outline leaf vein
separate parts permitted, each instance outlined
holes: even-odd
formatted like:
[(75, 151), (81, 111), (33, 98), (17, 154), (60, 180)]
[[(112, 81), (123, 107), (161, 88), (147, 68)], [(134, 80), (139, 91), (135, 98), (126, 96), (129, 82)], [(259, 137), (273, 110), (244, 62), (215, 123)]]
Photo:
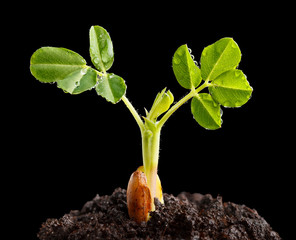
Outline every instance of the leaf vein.
[(212, 84), (212, 86), (225, 89), (231, 90), (244, 91), (248, 91), (249, 92), (250, 91), (251, 93), (252, 89), (250, 88), (251, 89), (247, 88), (239, 88), (228, 86), (223, 86), (215, 84)]
[(215, 118), (208, 109), (204, 103), (203, 98), (202, 100), (200, 96), (198, 96), (198, 99), (201, 103), (203, 107), (208, 114), (215, 123), (219, 126), (219, 122), (217, 122)]
[(65, 67), (63, 66), (72, 67), (82, 67), (86, 65), (80, 65), (66, 64), (53, 64), (39, 63), (35, 63), (31, 64), (33, 66), (36, 65), (34, 66), (39, 65), (45, 66), (60, 67)]
[(217, 60), (215, 64), (209, 74), (206, 80), (206, 81), (210, 80), (210, 78), (215, 68), (221, 59), (223, 55), (225, 52), (225, 51), (228, 47), (231, 42), (230, 40), (226, 46)]

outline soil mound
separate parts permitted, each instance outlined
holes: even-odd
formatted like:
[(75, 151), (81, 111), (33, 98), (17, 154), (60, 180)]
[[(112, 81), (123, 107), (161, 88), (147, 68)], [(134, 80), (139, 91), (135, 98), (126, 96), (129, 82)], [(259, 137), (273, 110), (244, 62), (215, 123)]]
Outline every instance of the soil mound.
[(117, 188), (111, 196), (101, 196), (97, 195), (94, 199), (86, 203), (81, 210), (74, 210), (59, 219), (48, 219), (43, 223), (38, 236), (40, 240), (66, 240), (133, 239), (153, 239), (157, 240), (182, 239), (207, 240), (280, 240), (280, 236), (275, 232), (263, 218), (258, 215), (257, 211), (244, 206), (229, 202), (223, 202), (221, 197), (214, 198), (210, 195), (182, 193), (175, 197), (172, 195), (164, 194), (165, 205), (163, 205), (155, 199), (156, 211), (151, 213), (151, 219), (146, 223), (139, 225), (129, 219), (127, 210), (126, 197), (126, 190)]

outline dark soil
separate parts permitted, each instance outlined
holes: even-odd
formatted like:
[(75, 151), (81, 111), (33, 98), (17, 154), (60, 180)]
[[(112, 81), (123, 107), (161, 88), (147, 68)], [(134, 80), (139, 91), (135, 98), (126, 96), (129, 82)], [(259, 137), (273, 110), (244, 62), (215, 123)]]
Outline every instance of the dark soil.
[(156, 211), (151, 213), (151, 219), (146, 223), (139, 225), (129, 219), (127, 210), (126, 199), (126, 190), (117, 188), (111, 196), (96, 196), (93, 200), (86, 203), (83, 207), (81, 211), (76, 210), (66, 214), (61, 219), (48, 219), (43, 223), (38, 236), (40, 240), (76, 240), (115, 239), (170, 239), (221, 240), (277, 240), (281, 239), (279, 235), (271, 229), (268, 223), (253, 210), (243, 205), (239, 205), (228, 202), (223, 203), (221, 197), (214, 198), (210, 195), (182, 193), (177, 197), (168, 194), (164, 194), (165, 205), (163, 205), (156, 200)]

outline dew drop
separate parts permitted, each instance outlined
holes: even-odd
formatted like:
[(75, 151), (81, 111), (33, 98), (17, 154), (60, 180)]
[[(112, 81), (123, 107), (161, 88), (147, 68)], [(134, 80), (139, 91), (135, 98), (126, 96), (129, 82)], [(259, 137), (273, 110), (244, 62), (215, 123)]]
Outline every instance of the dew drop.
[(99, 58), (95, 58), (94, 61), (95, 64), (98, 64), (100, 62)]
[(221, 118), (223, 114), (223, 111), (221, 107), (220, 109), (220, 114)]
[(231, 107), (231, 103), (229, 101), (225, 101), (222, 105), (227, 108), (230, 108)]
[(90, 53), (95, 53), (95, 48), (94, 47), (90, 47)]
[(236, 101), (235, 103), (235, 107), (241, 107), (243, 105), (241, 101)]
[(174, 64), (180, 64), (181, 60), (180, 62), (180, 59), (175, 57), (173, 60)]
[(190, 55), (193, 61), (195, 59), (194, 55), (190, 54)]
[(188, 49), (188, 50), (191, 55), (192, 51), (189, 47)]
[(81, 71), (81, 75), (85, 75), (87, 71), (87, 68), (83, 68)]
[(100, 42), (100, 47), (101, 49), (105, 48), (106, 44), (107, 44), (107, 40), (104, 38), (102, 38)]
[(238, 77), (242, 74), (241, 73), (240, 71), (235, 71), (235, 76)]
[(183, 56), (184, 52), (182, 48), (182, 51), (181, 48), (178, 52), (177, 50), (177, 53), (179, 56)]
[(75, 82), (75, 87), (76, 87), (80, 86), (80, 82), (78, 81)]
[(231, 45), (233, 49), (234, 48), (237, 48), (237, 46), (235, 42), (233, 41)]

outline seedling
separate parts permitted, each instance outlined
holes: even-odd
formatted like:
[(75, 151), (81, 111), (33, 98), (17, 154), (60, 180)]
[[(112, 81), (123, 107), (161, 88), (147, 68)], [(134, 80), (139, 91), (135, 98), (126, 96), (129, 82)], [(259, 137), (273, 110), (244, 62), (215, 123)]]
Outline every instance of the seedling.
[[(157, 174), (160, 137), (161, 129), (172, 114), (186, 102), (191, 100), (191, 111), (195, 120), (204, 128), (214, 130), (220, 128), (222, 124), (221, 115), (221, 107), (239, 107), (245, 104), (250, 98), (252, 90), (243, 72), (237, 68), (241, 58), (241, 52), (236, 42), (231, 38), (223, 38), (205, 48), (202, 52), (200, 60), (200, 65), (195, 61), (191, 51), (186, 44), (179, 47), (174, 54), (172, 61), (173, 71), (178, 82), (181, 86), (189, 91), (184, 97), (175, 103), (173, 93), (165, 88), (156, 97), (149, 112), (145, 109), (145, 116), (140, 116), (126, 96), (126, 84), (122, 77), (108, 72), (114, 62), (114, 55), (112, 41), (107, 31), (99, 26), (92, 26), (89, 33), (90, 43), (90, 57), (95, 68), (88, 66), (84, 58), (75, 52), (64, 48), (50, 47), (42, 47), (32, 54), (30, 69), (34, 77), (40, 81), (46, 83), (56, 82), (58, 87), (67, 93), (78, 94), (93, 89), (101, 96), (111, 103), (115, 104), (122, 101), (130, 111), (137, 123), (141, 132), (142, 144), (143, 166), (133, 173), (128, 184), (127, 195), (129, 215), (138, 222), (149, 220), (149, 212), (154, 210), (154, 198), (158, 198), (163, 203), (161, 184)], [(202, 91), (208, 88), (208, 93)]]

